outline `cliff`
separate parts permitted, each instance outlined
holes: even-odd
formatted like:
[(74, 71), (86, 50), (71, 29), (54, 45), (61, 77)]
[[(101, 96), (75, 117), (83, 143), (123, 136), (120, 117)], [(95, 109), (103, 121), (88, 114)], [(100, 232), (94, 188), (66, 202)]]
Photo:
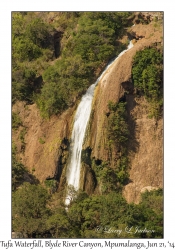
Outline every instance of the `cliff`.
[[(62, 169), (65, 163), (65, 158), (68, 153), (68, 144), (67, 140), (70, 136), (72, 118), (73, 116), (74, 108), (69, 109), (59, 116), (54, 116), (48, 120), (42, 119), (38, 110), (35, 104), (31, 105), (27, 105), (23, 102), (18, 102), (13, 106), (12, 111), (18, 114), (22, 121), (22, 124), (17, 131), (13, 131), (12, 137), (17, 147), (17, 155), (19, 160), (26, 166), (28, 170), (32, 173), (42, 182), (47, 179), (55, 179), (59, 180), (62, 172)], [(21, 131), (25, 131), (24, 136), (24, 143), (20, 139)]]
[(129, 142), (129, 147), (133, 153), (129, 156), (130, 160), (130, 183), (125, 186), (123, 193), (128, 202), (139, 202), (140, 193), (147, 188), (149, 190), (163, 186), (163, 120), (161, 119), (156, 123), (154, 119), (148, 118), (148, 105), (145, 99), (137, 99), (136, 95), (133, 93), (133, 89), (131, 73), (133, 57), (137, 51), (141, 50), (145, 47), (162, 44), (163, 31), (162, 31), (161, 27), (155, 28), (155, 24), (151, 23), (148, 25), (139, 24), (134, 26), (129, 30), (130, 34), (134, 36), (133, 42), (134, 46), (118, 59), (107, 72), (99, 84), (96, 90), (93, 106), (93, 116), (91, 122), (89, 135), (91, 134), (89, 145), (92, 149), (92, 157), (105, 161), (111, 161), (111, 167), (115, 167), (117, 159), (117, 152), (113, 150), (112, 155), (109, 151), (108, 142), (107, 126), (108, 122), (108, 101), (118, 102), (123, 95), (125, 90), (129, 91), (129, 95), (126, 96), (129, 124), (130, 132), (132, 136)]
[[(89, 147), (91, 150), (91, 158), (106, 161), (110, 161), (112, 169), (114, 168), (117, 160), (117, 151), (113, 150), (111, 155), (107, 147), (108, 139), (107, 129), (108, 119), (108, 101), (118, 102), (123, 95), (125, 91), (128, 91), (127, 102), (128, 122), (131, 136), (128, 146), (131, 150), (129, 157), (130, 161), (129, 177), (130, 181), (123, 189), (123, 194), (128, 202), (133, 202), (138, 203), (140, 198), (140, 193), (147, 189), (149, 190), (163, 186), (163, 120), (161, 119), (157, 122), (153, 119), (148, 118), (148, 108), (147, 102), (143, 97), (138, 99), (134, 92), (131, 73), (133, 58), (137, 51), (149, 46), (157, 46), (162, 45), (162, 40), (163, 34), (162, 27), (152, 22), (145, 24), (138, 23), (138, 16), (135, 20), (136, 25), (127, 30), (128, 36), (134, 42), (134, 47), (123, 54), (108, 70), (96, 88), (94, 97), (91, 117), (84, 146), (84, 150)], [(68, 157), (70, 138), (74, 113), (76, 106), (70, 108), (58, 116), (53, 116), (48, 120), (42, 119), (35, 104), (27, 105), (23, 102), (16, 102), (12, 109), (21, 119), (23, 125), (17, 130), (13, 130), (13, 140), (17, 146), (17, 158), (42, 182), (47, 179), (56, 179), (60, 184), (60, 188), (64, 187), (65, 179), (65, 173)], [(82, 169), (81, 187), (89, 194), (93, 193), (96, 185), (94, 175), (92, 170), (89, 166), (85, 164)], [(23, 140), (19, 139), (23, 132)]]

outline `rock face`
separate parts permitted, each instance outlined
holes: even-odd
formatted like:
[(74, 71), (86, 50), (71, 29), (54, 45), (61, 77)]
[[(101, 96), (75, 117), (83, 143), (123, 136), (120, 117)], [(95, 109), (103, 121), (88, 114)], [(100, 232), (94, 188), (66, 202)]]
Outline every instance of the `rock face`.
[[(120, 97), (123, 96), (125, 90), (132, 89), (131, 76), (132, 61), (134, 56), (136, 52), (144, 48), (154, 44), (154, 43), (161, 42), (161, 32), (157, 31), (154, 35), (148, 39), (149, 35), (148, 34), (148, 25), (139, 25), (132, 27), (131, 32), (144, 36), (145, 38), (139, 40), (135, 43), (134, 47), (129, 50), (112, 65), (106, 73), (97, 87), (96, 90), (93, 106), (94, 111), (91, 128), (91, 134), (93, 134), (90, 144), (93, 149), (92, 154), (97, 158), (107, 160), (107, 152), (105, 152), (105, 145), (106, 133), (105, 131), (107, 118), (106, 115), (109, 112), (108, 107), (108, 103), (110, 100), (114, 102), (118, 102)], [(152, 32), (152, 25), (149, 25), (150, 29), (149, 33)]]
[(95, 175), (92, 170), (88, 165), (84, 164), (82, 164), (81, 172), (80, 185), (80, 189), (83, 190), (89, 195), (93, 194), (94, 190), (95, 190), (96, 184), (97, 184)]
[(93, 104), (93, 113), (88, 133), (90, 137), (86, 142), (86, 146), (90, 146), (92, 150), (91, 156), (104, 161), (109, 161), (111, 164), (111, 168), (115, 166), (117, 158), (117, 152), (112, 152), (112, 158), (107, 146), (108, 140), (107, 132), (108, 106), (108, 101), (118, 102), (123, 95), (126, 89), (130, 94), (127, 97), (130, 128), (130, 132), (133, 136), (133, 142), (130, 140), (130, 145), (135, 152), (130, 156), (131, 165), (130, 176), (131, 183), (125, 186), (123, 193), (128, 202), (138, 202), (139, 200), (141, 190), (146, 186), (150, 186), (154, 188), (163, 186), (163, 151), (162, 147), (163, 143), (162, 138), (163, 121), (161, 119), (156, 125), (154, 120), (147, 117), (148, 115), (145, 108), (146, 102), (143, 100), (136, 102), (133, 93), (133, 88), (131, 80), (131, 70), (133, 57), (137, 51), (141, 50), (145, 47), (152, 46), (152, 45), (162, 43), (162, 36), (163, 38), (161, 27), (156, 30), (154, 26), (151, 22), (149, 25), (144, 25), (140, 24), (132, 27), (130, 31), (136, 39), (135, 42), (134, 47), (129, 50), (112, 65), (106, 73), (97, 87)]
[[(31, 105), (26, 105), (22, 102), (17, 102), (13, 107), (13, 112), (17, 112), (23, 123), (23, 127), (19, 128), (19, 130), (13, 132), (13, 139), (17, 147), (18, 153), (18, 157), (22, 162), (42, 183), (46, 178), (49, 179), (55, 178), (59, 179), (66, 162), (65, 161), (66, 155), (68, 151), (67, 139), (65, 139), (70, 137), (70, 131), (74, 108), (69, 109), (62, 114), (58, 117), (54, 116), (49, 120), (43, 120), (40, 115), (38, 110), (35, 104)], [(24, 136), (24, 144), (19, 139), (21, 131), (25, 128), (26, 132)], [(25, 148), (22, 153), (21, 148), (23, 145)]]
[(124, 187), (123, 194), (128, 202), (133, 202), (138, 203), (140, 200), (140, 194), (147, 189), (149, 191), (158, 188), (163, 187), (163, 120), (161, 119), (157, 122), (153, 119), (148, 118), (147, 107), (147, 103), (144, 98), (134, 99), (132, 95), (128, 95), (127, 99), (129, 116), (128, 119), (130, 129), (132, 137), (129, 141), (128, 147), (132, 150), (130, 157), (130, 183)]

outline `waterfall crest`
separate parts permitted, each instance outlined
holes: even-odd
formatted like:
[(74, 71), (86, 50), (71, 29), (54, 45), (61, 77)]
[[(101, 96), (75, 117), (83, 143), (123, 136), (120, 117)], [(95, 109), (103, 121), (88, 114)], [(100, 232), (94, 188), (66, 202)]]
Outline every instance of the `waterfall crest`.
[[(128, 50), (133, 47), (133, 45), (131, 41), (127, 49), (121, 52), (117, 57), (117, 58), (110, 62), (106, 67), (100, 76), (95, 83), (90, 86), (87, 91), (83, 96), (75, 114), (74, 121), (73, 129), (71, 138), (70, 157), (69, 163), (68, 163), (66, 176), (67, 180), (67, 184), (69, 187), (69, 185), (73, 186), (75, 190), (79, 189), (80, 172), (81, 166), (81, 153), (84, 139), (87, 125), (90, 117), (91, 111), (92, 102), (95, 88), (99, 81), (100, 81), (107, 70), (114, 62)], [(65, 205), (69, 205), (71, 198), (71, 194), (68, 193), (66, 198), (65, 201)]]

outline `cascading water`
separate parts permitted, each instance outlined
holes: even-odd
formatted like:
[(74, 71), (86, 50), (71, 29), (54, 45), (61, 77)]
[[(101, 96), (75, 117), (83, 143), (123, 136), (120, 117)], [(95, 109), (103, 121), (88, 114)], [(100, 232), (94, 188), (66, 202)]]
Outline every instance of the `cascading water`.
[[(103, 72), (96, 82), (89, 87), (86, 93), (82, 98), (80, 103), (77, 109), (74, 120), (74, 124), (71, 139), (70, 160), (67, 169), (67, 175), (66, 173), (67, 180), (67, 184), (73, 186), (75, 190), (79, 189), (80, 172), (81, 164), (81, 157), (82, 147), (86, 130), (87, 125), (90, 117), (91, 111), (91, 106), (93, 98), (94, 92), (95, 87), (101, 79), (109, 67), (121, 56), (128, 50), (133, 47), (132, 41), (128, 46), (127, 50), (122, 51), (115, 60), (114, 60), (108, 64)], [(65, 200), (65, 205), (69, 205), (71, 199), (71, 195), (69, 192)]]

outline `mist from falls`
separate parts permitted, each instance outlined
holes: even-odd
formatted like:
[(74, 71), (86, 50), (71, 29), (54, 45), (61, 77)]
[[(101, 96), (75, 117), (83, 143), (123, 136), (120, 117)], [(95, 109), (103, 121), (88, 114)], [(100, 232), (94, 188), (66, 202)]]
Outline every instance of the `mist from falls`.
[[(73, 186), (76, 191), (79, 189), (80, 180), (81, 160), (81, 156), (82, 148), (87, 127), (91, 112), (91, 109), (94, 92), (95, 88), (98, 83), (102, 78), (109, 67), (121, 56), (128, 50), (134, 46), (130, 40), (130, 44), (129, 44), (127, 49), (123, 51), (112, 61), (108, 64), (100, 76), (95, 83), (90, 86), (85, 94), (82, 98), (78, 107), (74, 118), (74, 122), (72, 134), (71, 139), (70, 156), (69, 163), (68, 163), (66, 176), (67, 180), (67, 185), (69, 186)], [(67, 196), (65, 200), (65, 205), (69, 205), (71, 199), (73, 198), (71, 193), (68, 190)]]

